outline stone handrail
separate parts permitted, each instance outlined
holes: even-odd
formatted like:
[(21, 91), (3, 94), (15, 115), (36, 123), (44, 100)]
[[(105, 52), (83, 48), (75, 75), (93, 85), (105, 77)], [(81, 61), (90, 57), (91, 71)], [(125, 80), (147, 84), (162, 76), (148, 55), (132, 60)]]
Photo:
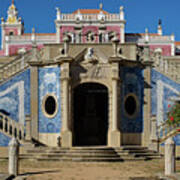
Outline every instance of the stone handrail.
[(158, 138), (158, 142), (161, 143), (166, 142), (164, 141), (170, 137), (173, 137), (180, 133), (180, 124), (176, 125), (171, 125), (171, 126), (167, 124), (166, 120), (165, 122), (158, 126), (157, 128)]
[[(43, 42), (44, 43), (55, 43), (56, 41), (56, 35), (40, 35), (36, 34), (38, 35), (35, 34), (36, 42), (39, 43)], [(9, 36), (9, 43), (14, 42), (12, 43), (17, 42), (21, 42), (23, 41), (28, 43), (31, 42), (31, 34), (30, 34), (26, 36)]]
[(2, 113), (0, 113), (0, 132), (12, 138), (13, 137), (17, 138), (20, 142), (23, 142), (25, 139), (25, 129), (24, 125), (23, 125), (19, 123), (7, 116)]
[(178, 83), (180, 83), (180, 62), (176, 62), (169, 60), (162, 58), (164, 59), (159, 59), (159, 61), (156, 61), (155, 64), (155, 69), (161, 73), (165, 75), (174, 81)]
[(172, 40), (171, 36), (149, 36), (149, 41), (152, 42), (158, 42), (163, 41), (161, 42), (167, 41), (165, 42), (169, 41), (167, 42), (172, 42)]
[(27, 52), (25, 55), (19, 56), (14, 60), (8, 63), (1, 67), (0, 68), (0, 83), (17, 73), (23, 70), (28, 67), (28, 63), (27, 63), (29, 59), (28, 56), (31, 52)]

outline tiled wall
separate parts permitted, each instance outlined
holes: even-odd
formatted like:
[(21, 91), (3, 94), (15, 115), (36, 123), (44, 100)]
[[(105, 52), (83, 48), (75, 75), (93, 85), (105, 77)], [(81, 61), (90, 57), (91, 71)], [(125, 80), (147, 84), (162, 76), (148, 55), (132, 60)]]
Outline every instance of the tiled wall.
[(0, 86), (0, 110), (8, 114), (10, 118), (11, 118), (16, 121), (22, 123), (24, 123), (25, 117), (26, 114), (30, 114), (30, 71), (29, 69), (19, 74), (12, 78), (8, 81)]
[[(141, 133), (143, 130), (143, 96), (144, 84), (143, 73), (142, 69), (138, 68), (132, 68), (124, 67), (119, 71), (121, 71), (121, 75), (120, 76), (123, 82), (122, 81), (121, 98), (122, 96), (121, 103), (121, 124), (120, 126), (121, 132), (128, 133)], [(124, 103), (125, 97), (130, 93), (134, 94), (137, 98), (139, 106), (136, 116), (135, 116), (132, 118), (130, 118), (126, 115), (124, 105)]]
[[(10, 117), (12, 119), (22, 124), (25, 124), (25, 115), (30, 114), (30, 71), (29, 69), (19, 74), (12, 78), (8, 81), (0, 86), (0, 111), (4, 113)], [(10, 138), (7, 137), (0, 133), (0, 146), (6, 146), (8, 143)]]
[(8, 146), (9, 142), (10, 142), (10, 138), (1, 133), (0, 134), (0, 146)]
[[(174, 102), (170, 99), (173, 97), (177, 97), (179, 95), (180, 91), (180, 84), (176, 83), (172, 80), (160, 73), (153, 69), (152, 68), (151, 84), (152, 88), (151, 95), (152, 99), (151, 112), (152, 115), (156, 115), (157, 121), (159, 126), (164, 120), (168, 119), (167, 118), (166, 113), (167, 113), (169, 104), (172, 105), (173, 103)], [(178, 145), (180, 145), (180, 135), (179, 135), (175, 137), (176, 143)]]
[[(61, 128), (61, 120), (60, 122), (61, 117), (60, 100), (60, 68), (58, 67), (53, 67), (51, 68), (39, 68), (39, 76), (38, 74), (39, 82), (39, 132), (42, 133), (59, 133)], [(55, 117), (51, 118), (46, 117), (43, 112), (42, 107), (43, 98), (48, 94), (52, 94), (56, 96), (57, 97), (58, 107), (58, 111)]]

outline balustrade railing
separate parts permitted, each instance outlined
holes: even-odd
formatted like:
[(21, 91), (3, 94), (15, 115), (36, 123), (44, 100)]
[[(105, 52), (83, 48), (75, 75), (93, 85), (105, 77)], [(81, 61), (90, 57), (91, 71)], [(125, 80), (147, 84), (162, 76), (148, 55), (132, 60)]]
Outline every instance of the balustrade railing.
[(159, 61), (157, 58), (155, 64), (154, 62), (155, 68), (155, 69), (164, 74), (170, 78), (178, 83), (180, 83), (180, 62), (174, 62), (170, 60), (164, 59), (160, 59)]
[[(81, 17), (81, 20), (86, 21), (92, 20), (95, 21), (101, 20), (100, 16), (99, 15), (101, 14), (61, 14), (60, 19), (62, 21), (76, 21), (77, 19), (77, 17)], [(118, 14), (104, 14), (106, 15), (102, 15), (104, 16), (104, 20), (111, 21), (119, 21), (120, 19), (120, 15)]]
[(1, 113), (0, 114), (0, 132), (1, 132), (10, 137), (14, 137), (18, 139), (20, 142), (24, 140), (25, 140), (25, 129), (24, 125), (23, 125), (19, 123), (14, 120), (13, 120), (7, 116)]
[(159, 143), (163, 143), (164, 141), (170, 137), (176, 136), (176, 135), (180, 133), (180, 124), (170, 125), (165, 121), (165, 122), (158, 126), (157, 129), (158, 139)]
[[(35, 34), (36, 42), (38, 43), (42, 42), (47, 43), (55, 43), (56, 41), (56, 35), (41, 35)], [(12, 42), (23, 42), (21, 41), (26, 42), (31, 42), (31, 34), (30, 34), (26, 36), (9, 36), (9, 40), (10, 44)]]
[(0, 67), (0, 82), (1, 82), (7, 79), (17, 73), (23, 70), (28, 67), (28, 63), (27, 63), (30, 57), (27, 55), (30, 55), (31, 52), (27, 52), (27, 54), (20, 56), (16, 59), (12, 61), (11, 62), (4, 65), (5, 66)]

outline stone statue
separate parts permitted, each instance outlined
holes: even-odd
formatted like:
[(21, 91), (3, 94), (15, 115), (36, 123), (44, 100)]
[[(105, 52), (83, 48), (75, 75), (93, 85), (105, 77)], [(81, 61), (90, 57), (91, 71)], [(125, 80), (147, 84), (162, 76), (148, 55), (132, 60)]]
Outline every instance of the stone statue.
[(94, 55), (94, 49), (90, 47), (90, 48), (87, 49), (87, 52), (84, 57), (85, 61), (87, 61), (91, 63), (93, 63), (97, 62), (97, 59)]

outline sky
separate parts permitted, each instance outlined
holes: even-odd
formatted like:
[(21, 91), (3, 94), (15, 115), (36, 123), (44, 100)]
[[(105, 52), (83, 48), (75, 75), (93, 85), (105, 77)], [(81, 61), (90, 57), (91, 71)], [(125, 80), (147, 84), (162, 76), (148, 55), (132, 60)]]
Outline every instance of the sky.
[[(174, 32), (176, 41), (180, 41), (180, 21), (178, 20), (180, 16), (180, 0), (15, 0), (15, 4), (18, 10), (20, 16), (24, 20), (25, 26), (25, 33), (30, 33), (33, 27), (35, 27), (37, 33), (55, 33), (55, 26), (54, 21), (56, 18), (56, 12), (55, 8), (58, 7), (60, 8), (62, 13), (70, 13), (74, 11), (79, 8), (82, 9), (98, 9), (100, 3), (103, 3), (103, 9), (109, 12), (114, 13), (119, 13), (119, 7), (124, 6), (125, 15), (126, 23), (126, 32), (131, 33), (141, 33), (145, 32), (145, 28), (148, 28), (149, 32), (156, 33), (157, 29), (158, 19), (162, 19), (163, 33), (164, 34), (170, 35)], [(0, 17), (7, 17), (7, 10), (12, 0), (0, 0)]]

